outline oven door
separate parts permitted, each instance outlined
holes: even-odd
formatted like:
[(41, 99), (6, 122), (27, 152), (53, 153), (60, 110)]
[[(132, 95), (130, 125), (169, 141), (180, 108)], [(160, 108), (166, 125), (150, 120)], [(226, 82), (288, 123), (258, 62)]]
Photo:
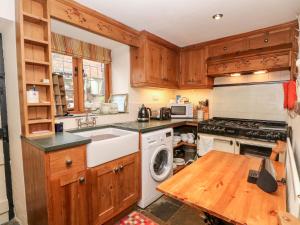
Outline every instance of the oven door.
[(272, 152), (272, 148), (276, 145), (273, 143), (265, 142), (261, 141), (245, 140), (241, 139), (237, 139), (236, 142), (236, 148), (240, 155), (245, 155), (257, 157), (265, 157), (269, 158)]
[(214, 139), (213, 146), (213, 150), (214, 150), (236, 154), (235, 149), (235, 139), (233, 138), (222, 136), (215, 135), (211, 135), (199, 133), (198, 136), (198, 151), (202, 152), (201, 151), (200, 146), (200, 140), (201, 136), (213, 137)]

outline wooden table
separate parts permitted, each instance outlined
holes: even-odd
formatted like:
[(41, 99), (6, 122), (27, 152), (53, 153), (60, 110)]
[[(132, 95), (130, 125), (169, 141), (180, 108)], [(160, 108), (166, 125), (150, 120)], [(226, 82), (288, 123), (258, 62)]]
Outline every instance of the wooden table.
[[(159, 185), (157, 189), (170, 197), (175, 198), (189, 205), (197, 208), (214, 216), (235, 224), (252, 225), (278, 225), (277, 211), (286, 211), (286, 186), (280, 183), (278, 189), (274, 194), (265, 193), (255, 184), (248, 183), (247, 178), (249, 169), (258, 170), (262, 159), (241, 155), (237, 155), (216, 151), (212, 151), (207, 154), (169, 179)], [(284, 164), (278, 162), (274, 162), (274, 167), (277, 173), (277, 178), (280, 179), (285, 176), (285, 171)]]

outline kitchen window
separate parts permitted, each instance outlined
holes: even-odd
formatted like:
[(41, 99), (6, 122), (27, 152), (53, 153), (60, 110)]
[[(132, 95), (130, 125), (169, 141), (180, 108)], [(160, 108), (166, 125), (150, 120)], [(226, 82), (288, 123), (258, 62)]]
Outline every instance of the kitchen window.
[(57, 53), (52, 53), (52, 72), (63, 76), (64, 83), (66, 95), (67, 107), (68, 111), (72, 113), (82, 113), (88, 110), (95, 110), (99, 108), (101, 104), (107, 101), (110, 95), (110, 64), (107, 64), (91, 60), (80, 58), (74, 56), (61, 54)]

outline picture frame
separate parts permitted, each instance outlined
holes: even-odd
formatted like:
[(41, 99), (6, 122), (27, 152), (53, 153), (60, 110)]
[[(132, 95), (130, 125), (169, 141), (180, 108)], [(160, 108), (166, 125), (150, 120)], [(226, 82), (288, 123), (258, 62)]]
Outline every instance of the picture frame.
[(117, 103), (118, 105), (118, 109), (119, 113), (126, 113), (128, 110), (128, 94), (112, 94), (110, 97), (108, 102), (111, 103)]

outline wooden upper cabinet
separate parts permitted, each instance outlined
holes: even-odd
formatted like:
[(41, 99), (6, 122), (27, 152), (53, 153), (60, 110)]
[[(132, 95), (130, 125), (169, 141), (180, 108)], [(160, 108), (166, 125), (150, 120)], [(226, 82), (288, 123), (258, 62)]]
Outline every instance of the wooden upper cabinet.
[(210, 78), (207, 77), (206, 66), (207, 52), (206, 48), (203, 48), (199, 49), (182, 51), (180, 54), (180, 87), (183, 88), (207, 88), (211, 86), (211, 82)]
[(209, 56), (212, 57), (229, 54), (243, 51), (247, 50), (248, 46), (247, 39), (245, 38), (239, 38), (241, 39), (236, 39), (229, 41), (222, 42), (214, 45), (209, 46)]
[(132, 47), (130, 52), (131, 56), (131, 86), (136, 87), (151, 87), (174, 88), (178, 87), (177, 81), (179, 62), (178, 58), (179, 58), (178, 48), (174, 45), (147, 32), (141, 33), (141, 46), (138, 48)]
[(290, 51), (287, 49), (283, 50), (272, 51), (267, 53), (254, 54), (229, 58), (225, 58), (217, 60), (208, 61), (208, 75), (214, 77), (228, 75), (234, 73), (240, 73), (251, 72), (261, 70), (270, 70), (268, 71), (277, 70), (284, 70), (289, 69), (290, 65), (289, 63), (290, 57)]
[(292, 43), (292, 39), (291, 37), (292, 31), (290, 27), (289, 27), (287, 28), (286, 28), (278, 30), (269, 31), (261, 33), (251, 36), (250, 35), (248, 39), (249, 41), (249, 49), (256, 49), (268, 47), (276, 46), (278, 45)]
[(146, 61), (146, 72), (147, 80), (151, 83), (158, 83), (162, 82), (163, 78), (163, 58), (164, 50), (163, 46), (151, 41), (147, 41)]
[(178, 54), (176, 51), (166, 48), (164, 49), (163, 60), (164, 64), (163, 65), (163, 82), (164, 82), (171, 85), (177, 86), (178, 78), (179, 59)]

